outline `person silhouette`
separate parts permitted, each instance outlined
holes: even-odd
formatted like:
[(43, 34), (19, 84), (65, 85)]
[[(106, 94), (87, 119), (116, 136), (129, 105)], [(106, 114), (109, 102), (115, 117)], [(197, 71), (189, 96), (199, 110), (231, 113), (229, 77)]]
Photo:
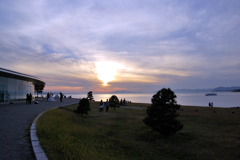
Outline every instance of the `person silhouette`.
[(99, 104), (99, 112), (102, 112), (103, 110), (103, 101), (101, 100)]
[(62, 102), (63, 96), (62, 92), (60, 92), (60, 102)]
[(106, 105), (106, 112), (108, 112), (109, 106), (109, 102), (107, 98), (105, 105)]
[(50, 96), (49, 91), (47, 94), (47, 102)]
[(29, 97), (29, 102), (31, 105), (32, 98), (32, 94), (30, 92)]
[(26, 104), (28, 104), (29, 100), (29, 94), (27, 92), (26, 97)]

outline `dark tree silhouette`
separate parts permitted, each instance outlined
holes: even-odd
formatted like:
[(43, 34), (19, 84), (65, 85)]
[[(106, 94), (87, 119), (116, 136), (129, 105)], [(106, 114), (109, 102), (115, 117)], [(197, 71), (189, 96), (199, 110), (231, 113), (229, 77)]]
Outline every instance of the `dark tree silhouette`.
[(116, 107), (120, 107), (119, 100), (117, 96), (116, 95), (112, 95), (110, 99), (109, 100), (109, 106), (112, 108), (114, 108), (114, 111)]
[(164, 88), (163, 88), (154, 95), (153, 94), (152, 100), (151, 98), (152, 104), (147, 109), (147, 115), (149, 116), (144, 119), (143, 120), (145, 124), (149, 126), (155, 131), (156, 131), (165, 136), (169, 136), (175, 134), (175, 133), (183, 128), (183, 123), (182, 125), (180, 121), (174, 119), (180, 115), (175, 112), (180, 109), (180, 105), (177, 104), (176, 99), (175, 101), (176, 96), (173, 91), (169, 88), (168, 89)]
[(92, 91), (89, 91), (87, 95), (87, 98), (90, 102), (95, 99), (93, 97)]
[(80, 115), (86, 114), (87, 116), (89, 110), (90, 111), (91, 110), (89, 100), (87, 98), (83, 98), (79, 101), (79, 105), (76, 111), (77, 114), (82, 114)]

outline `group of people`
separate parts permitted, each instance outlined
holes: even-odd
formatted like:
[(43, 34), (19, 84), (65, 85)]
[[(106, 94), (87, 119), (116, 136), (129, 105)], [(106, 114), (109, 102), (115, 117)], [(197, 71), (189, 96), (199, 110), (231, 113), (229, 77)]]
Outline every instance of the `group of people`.
[(55, 101), (53, 98), (53, 93), (49, 93), (48, 91), (47, 96), (47, 101)]
[(122, 106), (126, 106), (128, 104), (126, 103), (131, 103), (131, 101), (126, 101), (124, 97), (124, 100), (121, 99), (120, 102), (121, 107)]
[(26, 104), (31, 104), (32, 98), (32, 94), (30, 93), (29, 95), (27, 92), (26, 97)]
[[(47, 101), (55, 101), (53, 97), (53, 93), (49, 93), (48, 91), (47, 96)], [(59, 92), (60, 96), (60, 102), (62, 102), (63, 97), (63, 93), (61, 92)]]
[[(104, 108), (104, 103), (101, 99), (99, 106), (99, 112), (102, 112)], [(106, 112), (108, 112), (109, 107), (109, 103), (108, 98), (105, 103), (106, 107)]]
[[(105, 104), (101, 99), (99, 106), (99, 112), (102, 112), (103, 111), (105, 106), (106, 106), (106, 112), (108, 112), (109, 106), (109, 102), (107, 98)], [(121, 99), (120, 101), (120, 105), (123, 106), (127, 105), (127, 103), (131, 103), (131, 101), (126, 101), (124, 97), (124, 100)]]
[(213, 107), (213, 102), (209, 102), (209, 107)]
[(126, 103), (125, 97), (123, 101), (121, 98), (120, 103), (121, 107), (123, 104), (125, 107)]

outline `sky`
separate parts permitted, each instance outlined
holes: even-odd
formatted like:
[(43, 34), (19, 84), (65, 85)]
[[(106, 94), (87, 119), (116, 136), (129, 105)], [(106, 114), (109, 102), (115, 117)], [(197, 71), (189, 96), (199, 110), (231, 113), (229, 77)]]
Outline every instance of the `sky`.
[(80, 0), (33, 0), (2, 0), (0, 4), (0, 67), (35, 76), (43, 80), (46, 84), (44, 91), (61, 91), (67, 93), (85, 93), (89, 91), (96, 93), (106, 93), (119, 90), (135, 92), (154, 92), (163, 88), (180, 89), (195, 89), (236, 86), (240, 86), (240, 0), (234, 0), (180, 0), (110, 0)]

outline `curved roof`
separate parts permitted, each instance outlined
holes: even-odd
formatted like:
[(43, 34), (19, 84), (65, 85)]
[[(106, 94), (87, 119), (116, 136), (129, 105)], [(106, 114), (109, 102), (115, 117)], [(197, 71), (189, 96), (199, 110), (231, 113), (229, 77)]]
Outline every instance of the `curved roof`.
[(45, 85), (45, 82), (38, 78), (33, 76), (17, 72), (1, 68), (0, 69), (0, 76), (10, 78), (18, 79), (27, 81), (31, 81), (35, 87), (35, 90), (37, 91), (41, 90), (39, 91), (42, 91)]

